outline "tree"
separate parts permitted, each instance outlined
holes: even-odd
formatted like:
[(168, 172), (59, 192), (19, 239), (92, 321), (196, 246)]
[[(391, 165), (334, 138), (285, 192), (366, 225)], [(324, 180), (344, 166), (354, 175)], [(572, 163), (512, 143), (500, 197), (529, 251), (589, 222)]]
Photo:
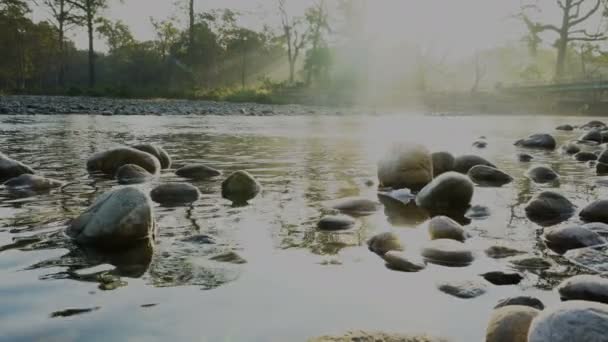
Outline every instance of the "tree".
[(112, 53), (124, 47), (131, 45), (135, 43), (135, 39), (134, 39), (128, 26), (119, 20), (115, 22), (109, 20), (104, 18), (100, 18), (96, 21), (98, 25), (97, 31), (102, 38), (105, 38), (109, 49), (109, 52)]
[(58, 83), (62, 88), (65, 84), (66, 50), (66, 44), (65, 37), (66, 33), (72, 26), (78, 22), (78, 18), (74, 14), (74, 5), (67, 3), (67, 0), (43, 0), (43, 4), (49, 9), (51, 17), (51, 21), (58, 33), (58, 42), (59, 52), (58, 61), (59, 65), (58, 70)]
[(604, 0), (556, 0), (556, 4), (560, 8), (562, 16), (561, 26), (536, 22), (529, 17), (527, 12), (531, 9), (538, 9), (538, 6), (523, 6), (520, 15), (534, 39), (530, 41), (536, 44), (539, 42), (538, 34), (547, 31), (556, 33), (558, 37), (554, 45), (557, 50), (557, 59), (554, 79), (557, 81), (563, 79), (565, 70), (567, 52), (569, 44), (578, 41), (589, 42), (605, 40), (608, 37), (602, 33), (591, 34), (585, 28), (579, 28), (598, 12)]
[(473, 85), (471, 89), (471, 93), (474, 94), (478, 92), (480, 82), (484, 78), (487, 71), (486, 65), (482, 64), (479, 52), (477, 52), (474, 57), (474, 81)]
[(324, 33), (330, 33), (331, 31), (329, 24), (328, 13), (324, 0), (320, 0), (314, 4), (314, 6), (308, 9), (305, 14), (306, 20), (308, 23), (310, 35), (309, 38), (312, 46), (307, 55), (305, 66), (306, 78), (306, 84), (310, 86), (313, 75), (317, 76), (329, 65), (329, 55), (324, 37)]
[(174, 24), (173, 20), (158, 21), (152, 18), (150, 19), (155, 30), (156, 36), (156, 42), (157, 48), (159, 52), (163, 59), (166, 59), (172, 46), (178, 41), (180, 33), (179, 29)]
[(287, 50), (287, 54), (289, 66), (289, 83), (293, 84), (295, 80), (295, 69), (298, 58), (301, 51), (306, 45), (308, 32), (301, 28), (302, 20), (301, 18), (294, 17), (290, 17), (287, 11), (286, 4), (286, 0), (278, 0), (278, 4), (284, 37), (283, 37)]
[(96, 83), (95, 64), (94, 37), (94, 25), (99, 15), (99, 12), (107, 7), (108, 0), (66, 0), (68, 4), (73, 5), (80, 13), (81, 23), (86, 26), (88, 35), (88, 53), (89, 75), (89, 87), (94, 87)]

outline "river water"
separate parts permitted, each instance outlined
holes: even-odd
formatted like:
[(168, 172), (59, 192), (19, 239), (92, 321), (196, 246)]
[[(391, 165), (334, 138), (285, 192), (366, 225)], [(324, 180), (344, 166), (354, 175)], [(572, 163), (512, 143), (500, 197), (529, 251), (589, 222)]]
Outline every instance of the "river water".
[[(502, 298), (524, 294), (538, 297), (548, 306), (560, 300), (552, 288), (565, 276), (579, 271), (546, 249), (540, 239), (541, 228), (526, 219), (523, 207), (532, 194), (554, 186), (580, 208), (594, 199), (607, 196), (608, 188), (596, 184), (595, 169), (556, 152), (532, 151), (536, 163), (547, 163), (562, 175), (559, 185), (536, 185), (522, 175), (530, 165), (516, 161), (514, 141), (535, 132), (552, 132), (560, 143), (576, 138), (581, 132), (556, 132), (553, 128), (562, 123), (583, 124), (592, 118), (539, 116), (284, 116), (262, 117), (236, 116), (96, 116), (74, 115), (66, 116), (0, 116), (0, 144), (2, 152), (33, 167), (43, 175), (71, 183), (66, 189), (26, 197), (0, 190), (0, 340), (15, 341), (160, 341), (175, 340), (218, 341), (303, 341), (314, 336), (343, 333), (352, 329), (377, 330), (399, 333), (427, 333), (446, 337), (453, 341), (481, 341), (493, 306)], [(389, 144), (396, 141), (417, 141), (435, 151), (444, 150), (454, 154), (473, 153), (483, 155), (517, 180), (501, 188), (476, 188), (473, 204), (488, 207), (491, 216), (472, 220), (466, 228), (472, 236), (466, 243), (476, 254), (476, 262), (465, 268), (453, 268), (431, 265), (417, 274), (389, 271), (379, 257), (368, 250), (365, 241), (378, 232), (393, 231), (400, 235), (407, 249), (416, 249), (427, 241), (424, 212), (402, 212), (397, 220), (388, 218), (384, 210), (358, 220), (357, 229), (341, 233), (323, 233), (316, 230), (317, 219), (330, 212), (324, 202), (353, 195), (377, 199), (375, 186), (365, 185), (370, 180), (376, 181), (376, 161)], [(79, 249), (64, 237), (63, 229), (101, 193), (119, 186), (115, 181), (91, 178), (85, 170), (86, 159), (93, 153), (123, 144), (159, 143), (172, 155), (175, 165), (201, 161), (225, 172), (246, 169), (264, 185), (264, 192), (247, 207), (234, 208), (220, 196), (220, 179), (193, 183), (201, 189), (202, 197), (190, 207), (155, 207), (160, 234), (152, 247), (147, 246), (119, 255), (100, 255)], [(517, 286), (492, 286), (484, 296), (468, 300), (451, 297), (435, 288), (438, 281), (476, 279), (481, 272), (509, 269), (508, 259), (496, 260), (485, 257), (484, 249), (498, 242), (550, 260), (554, 266), (547, 271), (524, 271), (525, 279)], [(106, 273), (117, 275), (124, 286), (111, 290), (101, 290), (97, 275)], [(212, 261), (209, 257), (228, 251), (236, 252), (248, 262), (235, 264)], [(147, 191), (159, 183), (181, 181), (168, 169), (156, 181), (137, 186)], [(488, 148), (479, 151), (471, 145), (480, 136), (487, 136)], [(65, 309), (93, 309), (87, 313)]]

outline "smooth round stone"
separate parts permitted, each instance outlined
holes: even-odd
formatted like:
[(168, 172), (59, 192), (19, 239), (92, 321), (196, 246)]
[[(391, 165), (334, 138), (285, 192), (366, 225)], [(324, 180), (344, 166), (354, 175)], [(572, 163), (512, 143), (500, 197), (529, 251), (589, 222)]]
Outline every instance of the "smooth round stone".
[(378, 177), (381, 187), (386, 187), (396, 189), (406, 188), (415, 191), (420, 190), (433, 179), (433, 163), (431, 154), (426, 147), (416, 144), (399, 143), (390, 147), (386, 154), (378, 163)]
[(205, 165), (198, 164), (196, 165), (187, 165), (176, 170), (176, 175), (186, 178), (190, 179), (199, 180), (204, 180), (215, 177), (220, 176), (221, 172), (215, 169)]
[(370, 200), (365, 198), (357, 197), (347, 197), (331, 202), (330, 204), (332, 208), (344, 213), (354, 215), (370, 215), (377, 211), (380, 206), (378, 202)]
[(434, 178), (444, 173), (454, 170), (455, 160), (454, 156), (448, 152), (436, 152), (431, 154), (433, 166), (433, 172)]
[(593, 129), (588, 132), (584, 134), (580, 137), (579, 138), (580, 141), (591, 141), (600, 144), (602, 143), (602, 137), (601, 130), (599, 129)]
[(329, 231), (334, 231), (347, 230), (353, 228), (356, 222), (355, 220), (347, 216), (341, 215), (332, 215), (323, 217), (318, 223), (317, 226), (320, 230)]
[(222, 184), (222, 197), (239, 204), (243, 203), (244, 204), (258, 195), (262, 188), (258, 181), (246, 171), (237, 171), (230, 175)]
[(498, 304), (493, 308), (497, 309), (499, 308), (513, 305), (518, 306), (526, 306), (537, 309), (542, 311), (545, 307), (543, 303), (538, 299), (533, 297), (525, 296), (519, 296), (517, 297), (511, 297), (500, 300)]
[(409, 256), (402, 252), (396, 251), (387, 251), (382, 257), (386, 263), (386, 265), (389, 269), (405, 272), (417, 272), (424, 269), (426, 265), (423, 260)]
[(552, 135), (546, 134), (533, 134), (527, 138), (518, 141), (514, 144), (519, 147), (530, 148), (543, 149), (554, 150), (556, 147), (556, 142)]
[(574, 214), (576, 207), (566, 198), (560, 194), (550, 191), (545, 191), (533, 197), (526, 205), (525, 209), (527, 217), (532, 221), (543, 226), (549, 226), (568, 220)]
[(464, 299), (470, 299), (478, 297), (486, 293), (487, 287), (484, 283), (475, 281), (454, 281), (452, 282), (442, 282), (438, 283), (438, 289), (443, 292), (452, 296)]
[(127, 164), (134, 164), (143, 168), (152, 174), (157, 174), (161, 168), (160, 161), (154, 155), (132, 148), (123, 147), (125, 148), (118, 148), (103, 152), (98, 153), (89, 158), (87, 162), (87, 169), (91, 172), (100, 172), (105, 174), (114, 176), (120, 167)]
[(595, 222), (608, 223), (608, 200), (598, 200), (593, 202), (587, 206), (581, 211), (579, 215), (582, 220), (586, 222)]
[(563, 124), (565, 125), (561, 125), (557, 127), (556, 126), (556, 130), (569, 131), (575, 130), (573, 126), (568, 124)]
[(597, 175), (607, 175), (608, 173), (608, 164), (598, 162), (595, 167), (596, 167), (596, 171)]
[(28, 166), (22, 163), (12, 159), (5, 155), (0, 152), (0, 181), (6, 181), (24, 174), (34, 174), (35, 172)]
[(422, 256), (430, 262), (441, 265), (458, 267), (467, 266), (474, 261), (473, 253), (462, 243), (454, 240), (446, 239), (440, 239), (438, 240), (434, 240), (427, 244), (422, 251)]
[(529, 329), (528, 342), (572, 342), (576, 341), (587, 342), (604, 342), (608, 341), (608, 337), (606, 333), (608, 330), (608, 305), (600, 303), (584, 301), (568, 301), (548, 308), (540, 313), (533, 321)]
[(569, 226), (552, 228), (550, 229), (546, 229), (544, 233), (544, 239), (548, 247), (560, 254), (562, 254), (569, 250), (599, 245), (604, 244), (608, 242), (598, 234), (580, 225), (571, 225)]
[(431, 240), (446, 239), (450, 239), (462, 242), (466, 240), (466, 234), (463, 228), (459, 223), (448, 217), (444, 216), (437, 216), (430, 220), (428, 227), (429, 232)]
[(492, 167), (496, 168), (496, 166), (482, 157), (475, 155), (464, 155), (458, 156), (455, 160), (453, 170), (458, 173), (467, 174), (472, 167), (480, 165)]
[(559, 175), (553, 170), (549, 167), (540, 165), (542, 166), (536, 166), (531, 168), (526, 172), (526, 176), (530, 179), (537, 183), (546, 183), (554, 181), (558, 179)]
[(495, 285), (515, 285), (520, 283), (523, 278), (520, 273), (509, 273), (498, 271), (493, 272), (488, 272), (481, 275), (485, 280)]
[(529, 162), (533, 160), (534, 158), (530, 154), (524, 153), (518, 153), (517, 155), (517, 159), (521, 162)]
[(367, 241), (368, 248), (373, 252), (379, 255), (383, 255), (390, 251), (403, 251), (404, 248), (398, 236), (391, 232), (386, 232), (375, 235)]
[(539, 315), (540, 311), (536, 309), (526, 306), (520, 306), (512, 305), (493, 310), (486, 332), (486, 342), (527, 342), (530, 325), (535, 317)]
[(190, 184), (184, 183), (171, 183), (169, 184), (162, 184), (153, 189), (150, 194), (153, 201), (162, 204), (183, 204), (195, 202), (199, 199), (200, 195), (199, 189)]
[(167, 169), (171, 167), (172, 162), (171, 158), (167, 152), (161, 147), (153, 144), (140, 144), (132, 147), (141, 151), (146, 152), (156, 157), (159, 161), (162, 169)]
[(491, 186), (501, 186), (509, 183), (513, 181), (512, 177), (504, 172), (495, 168), (482, 165), (477, 165), (469, 170), (468, 175), (471, 180), (475, 183), (480, 185)]
[(444, 210), (464, 208), (469, 207), (474, 191), (474, 185), (467, 177), (459, 173), (453, 172), (447, 172), (434, 179), (431, 183), (426, 186), (421, 190), (416, 198), (416, 203), (419, 207), (430, 210)]
[(121, 184), (130, 184), (143, 183), (152, 176), (148, 171), (137, 165), (131, 164), (127, 164), (122, 166), (117, 170), (116, 177), (117, 181)]
[(608, 279), (595, 275), (577, 275), (563, 281), (557, 288), (561, 298), (563, 301), (580, 300), (598, 302), (608, 304)]
[(570, 155), (574, 155), (580, 152), (581, 151), (580, 147), (575, 144), (571, 143), (567, 143), (569, 144), (566, 144), (561, 147), (561, 151), (566, 154)]
[(574, 155), (575, 160), (582, 162), (593, 161), (597, 160), (598, 156), (591, 152), (587, 152), (583, 151), (584, 152), (580, 152)]
[(510, 248), (511, 247), (501, 246), (492, 246), (487, 249), (486, 250), (485, 252), (488, 257), (496, 259), (500, 259), (514, 256), (522, 254), (525, 254), (526, 252)]
[(550, 268), (553, 265), (545, 259), (538, 257), (524, 257), (509, 261), (513, 266), (519, 269), (530, 270), (541, 270)]
[(23, 174), (19, 176), (11, 179), (10, 179), (3, 184), (5, 188), (13, 190), (25, 190), (42, 191), (60, 187), (63, 186), (64, 183), (60, 181), (43, 177), (30, 174)]

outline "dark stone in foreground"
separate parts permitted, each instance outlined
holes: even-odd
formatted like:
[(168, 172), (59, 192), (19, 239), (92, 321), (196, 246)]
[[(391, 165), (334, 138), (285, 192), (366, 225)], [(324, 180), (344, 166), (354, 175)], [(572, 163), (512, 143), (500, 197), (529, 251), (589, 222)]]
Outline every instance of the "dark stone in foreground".
[(523, 278), (519, 273), (508, 273), (496, 271), (497, 272), (490, 272), (482, 274), (481, 275), (484, 279), (491, 283), (495, 285), (515, 285), (520, 283)]
[(574, 215), (576, 207), (566, 198), (560, 194), (550, 191), (545, 191), (532, 198), (525, 207), (527, 217), (532, 221), (543, 226), (550, 226), (567, 220)]
[(556, 126), (556, 130), (569, 131), (575, 130), (573, 126), (568, 124), (563, 124), (565, 125), (561, 125), (557, 127)]
[(198, 200), (200, 196), (198, 189), (193, 185), (185, 183), (173, 183), (167, 184), (160, 185), (153, 189), (150, 194), (153, 201), (162, 204), (185, 204), (194, 202)]
[(434, 178), (444, 173), (454, 170), (455, 160), (454, 156), (448, 152), (436, 152), (431, 154), (432, 160), (433, 168), (433, 172)]
[(582, 220), (586, 222), (597, 222), (608, 223), (608, 200), (598, 200), (593, 202), (587, 206), (581, 211), (579, 215)]
[(429, 184), (421, 190), (416, 198), (416, 203), (419, 207), (433, 211), (438, 210), (446, 210), (453, 209), (468, 208), (473, 197), (474, 187), (473, 183), (464, 175), (454, 172), (449, 172), (443, 174), (436, 178)]
[(254, 198), (258, 195), (262, 188), (258, 181), (246, 171), (236, 171), (223, 181), (222, 186), (222, 197), (226, 199), (230, 200), (236, 204), (245, 204), (250, 200)]
[(598, 156), (591, 152), (578, 152), (574, 157), (576, 160), (582, 162), (593, 161), (597, 160)]
[(524, 153), (519, 153), (518, 152), (517, 157), (520, 162), (529, 162), (533, 160), (534, 158), (530, 154)]
[(477, 165), (469, 170), (468, 175), (473, 182), (480, 185), (491, 186), (495, 186), (499, 187), (503, 185), (507, 184), (513, 181), (513, 179), (511, 176), (500, 170), (492, 167), (481, 165)]
[(571, 225), (569, 226), (546, 229), (544, 233), (544, 238), (547, 246), (559, 254), (562, 254), (569, 250), (574, 249), (600, 245), (608, 242), (598, 234), (580, 225)]
[(536, 166), (531, 168), (526, 172), (526, 176), (532, 180), (537, 183), (546, 183), (554, 181), (558, 179), (559, 175), (553, 170), (547, 166), (539, 165), (541, 166)]

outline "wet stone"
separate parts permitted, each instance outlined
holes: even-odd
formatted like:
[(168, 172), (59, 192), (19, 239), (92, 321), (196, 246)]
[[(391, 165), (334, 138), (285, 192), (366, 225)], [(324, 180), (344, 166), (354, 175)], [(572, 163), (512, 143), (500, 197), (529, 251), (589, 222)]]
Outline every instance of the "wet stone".
[(550, 226), (567, 220), (574, 215), (576, 207), (565, 197), (558, 193), (550, 191), (545, 191), (533, 197), (526, 205), (525, 209), (527, 217), (532, 221), (543, 226)]
[(332, 208), (337, 210), (343, 213), (357, 216), (370, 215), (377, 211), (380, 205), (378, 202), (370, 200), (365, 198), (357, 197), (349, 197), (334, 201), (330, 204)]
[(391, 232), (386, 232), (375, 235), (367, 241), (368, 248), (373, 252), (379, 255), (383, 255), (390, 251), (403, 251), (404, 248), (400, 241), (399, 237), (395, 234)]
[(574, 300), (581, 300), (599, 302), (608, 304), (608, 279), (595, 275), (578, 275), (573, 277), (572, 277), (565, 280), (559, 285), (557, 289), (560, 296), (563, 301)]
[(438, 283), (438, 288), (440, 291), (458, 298), (466, 299), (470, 299), (478, 297), (486, 293), (487, 287), (484, 283), (475, 281), (454, 281), (452, 282), (442, 282)]
[(192, 165), (187, 165), (176, 170), (176, 175), (186, 178), (190, 179), (199, 180), (205, 180), (211, 178), (220, 176), (221, 172), (211, 167), (205, 165), (199, 164)]
[(545, 259), (538, 257), (523, 257), (525, 258), (520, 258), (509, 261), (515, 268), (527, 270), (542, 270), (550, 268), (553, 265)]
[(184, 183), (172, 183), (168, 184), (163, 184), (158, 186), (151, 191), (150, 195), (153, 201), (162, 204), (186, 204), (194, 202), (199, 199), (200, 195), (199, 189), (190, 184)]
[(330, 215), (324, 217), (318, 222), (317, 226), (320, 230), (329, 231), (335, 231), (346, 230), (350, 229), (354, 227), (356, 222), (355, 220), (347, 216), (341, 215)]
[(493, 308), (497, 309), (498, 308), (512, 305), (527, 306), (540, 310), (544, 310), (545, 306), (539, 299), (533, 297), (525, 296), (519, 296), (517, 297), (511, 297), (500, 300), (498, 304)]
[(515, 285), (520, 283), (523, 278), (520, 273), (509, 273), (498, 271), (490, 272), (482, 274), (481, 275), (485, 280), (495, 285)]
[(485, 252), (488, 257), (496, 259), (500, 259), (514, 256), (522, 254), (525, 254), (526, 252), (504, 246), (492, 246), (487, 249), (486, 250)]
[(512, 305), (496, 309), (495, 309), (490, 319), (486, 332), (486, 342), (527, 342), (527, 339), (530, 326), (533, 320), (540, 312), (539, 310), (526, 306), (516, 306)]
[(230, 251), (211, 257), (210, 260), (219, 262), (237, 264), (243, 264), (247, 263), (247, 261), (235, 252), (231, 251)]
[(529, 162), (533, 160), (534, 159), (532, 155), (525, 153), (520, 153), (518, 154), (517, 155), (517, 159), (521, 162)]
[(559, 175), (553, 170), (550, 167), (541, 165), (542, 166), (536, 166), (531, 168), (526, 172), (526, 176), (530, 179), (537, 183), (546, 183), (554, 181), (558, 179)]
[(583, 248), (571, 250), (565, 253), (564, 256), (568, 261), (576, 265), (595, 272), (600, 273), (608, 272), (608, 246), (599, 246), (595, 247)]
[(417, 272), (424, 269), (426, 265), (423, 260), (414, 256), (408, 255), (402, 252), (396, 251), (389, 251), (383, 255), (383, 258), (386, 263), (387, 267), (393, 270), (405, 272)]
[(473, 253), (462, 243), (454, 240), (444, 239), (434, 240), (426, 244), (422, 252), (422, 256), (429, 262), (445, 266), (461, 267), (466, 266), (473, 262), (474, 258)]

